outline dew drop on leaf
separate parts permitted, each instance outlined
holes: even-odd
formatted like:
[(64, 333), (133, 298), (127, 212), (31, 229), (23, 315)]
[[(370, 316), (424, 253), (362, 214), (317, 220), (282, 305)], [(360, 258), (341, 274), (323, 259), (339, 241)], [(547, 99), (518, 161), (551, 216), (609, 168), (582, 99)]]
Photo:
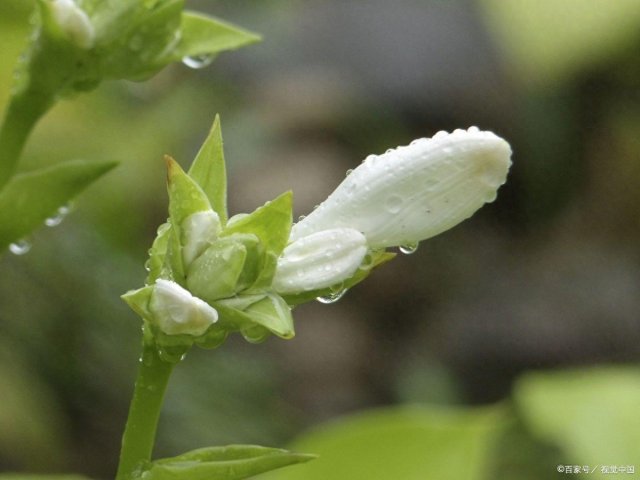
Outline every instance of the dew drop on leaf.
[(23, 255), (29, 252), (32, 246), (31, 242), (27, 239), (22, 239), (10, 244), (9, 247), (10, 252), (16, 255)]
[(44, 220), (45, 225), (49, 227), (54, 227), (60, 225), (70, 212), (72, 208), (68, 205), (60, 207), (54, 215)]
[(188, 67), (194, 69), (200, 69), (204, 68), (212, 63), (215, 58), (215, 55), (194, 55), (192, 56), (187, 56), (182, 59), (182, 63)]

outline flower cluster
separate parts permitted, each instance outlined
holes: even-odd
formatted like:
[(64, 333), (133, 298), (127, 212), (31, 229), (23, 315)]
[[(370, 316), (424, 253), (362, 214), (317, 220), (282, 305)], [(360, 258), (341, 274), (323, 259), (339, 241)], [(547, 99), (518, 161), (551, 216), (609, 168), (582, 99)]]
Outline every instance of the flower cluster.
[(366, 277), (372, 269), (395, 256), (385, 248), (399, 246), (406, 251), (415, 249), (419, 242), (447, 230), (470, 216), (484, 204), (495, 200), (497, 188), (505, 182), (510, 163), (511, 150), (507, 142), (494, 134), (473, 127), (418, 140), (378, 156), (372, 155), (350, 173), (331, 195), (310, 214), (292, 226), (291, 193), (286, 193), (249, 214), (243, 214), (227, 219), (225, 171), (219, 122), (216, 123), (187, 175), (173, 159), (168, 159), (169, 221), (161, 227), (150, 251), (148, 284), (141, 289), (127, 293), (124, 298), (146, 321), (160, 346), (177, 348), (178, 352), (194, 343), (206, 347), (218, 346), (231, 331), (240, 331), (249, 341), (261, 341), (271, 333), (287, 339), (294, 335), (291, 307), (317, 297), (330, 301)]

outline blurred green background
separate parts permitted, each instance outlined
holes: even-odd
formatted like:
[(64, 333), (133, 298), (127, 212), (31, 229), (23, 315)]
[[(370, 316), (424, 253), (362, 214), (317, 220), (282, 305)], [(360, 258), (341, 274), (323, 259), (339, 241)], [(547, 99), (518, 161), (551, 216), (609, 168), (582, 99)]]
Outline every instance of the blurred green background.
[[(22, 171), (73, 158), (117, 160), (122, 164), (80, 197), (63, 225), (36, 231), (29, 254), (0, 258), (0, 471), (77, 472), (103, 479), (112, 478), (137, 362), (140, 322), (118, 297), (143, 282), (145, 253), (166, 213), (163, 154), (170, 154), (187, 167), (217, 114), (221, 115), (228, 163), (231, 213), (247, 212), (285, 190), (293, 190), (297, 216), (317, 205), (363, 157), (442, 130), (474, 125), (494, 131), (512, 142), (514, 166), (498, 200), (458, 227), (424, 243), (413, 256), (396, 258), (334, 305), (308, 304), (295, 309), (297, 336), (292, 342), (273, 339), (255, 347), (236, 337), (216, 351), (192, 351), (175, 372), (160, 425), (157, 455), (170, 455), (201, 446), (228, 443), (262, 443), (322, 454), (320, 460), (263, 477), (283, 480), (564, 479), (569, 465), (596, 468), (633, 466), (640, 477), (640, 95), (640, 0), (502, 0), (294, 1), (187, 1), (188, 7), (211, 13), (265, 35), (263, 43), (220, 57), (210, 68), (194, 71), (175, 65), (146, 83), (107, 83), (96, 92), (63, 101), (36, 127), (21, 164)], [(33, 0), (0, 1), (0, 107), (7, 103), (14, 65), (25, 44)]]

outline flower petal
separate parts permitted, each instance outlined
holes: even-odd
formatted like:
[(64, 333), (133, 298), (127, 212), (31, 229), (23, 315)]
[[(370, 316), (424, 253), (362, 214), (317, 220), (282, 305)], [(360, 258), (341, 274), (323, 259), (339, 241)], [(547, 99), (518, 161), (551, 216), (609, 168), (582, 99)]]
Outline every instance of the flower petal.
[(190, 215), (182, 222), (181, 231), (183, 238), (183, 246), (182, 251), (184, 264), (186, 268), (214, 242), (217, 238), (221, 228), (221, 223), (218, 214), (212, 210), (205, 210)]
[(194, 296), (178, 284), (170, 280), (158, 279), (155, 284), (148, 308), (152, 314), (159, 328), (165, 333), (171, 335), (186, 334), (196, 336), (204, 334), (208, 327), (218, 320), (218, 314), (216, 310), (204, 301)]
[(277, 293), (288, 294), (323, 289), (340, 283), (352, 276), (360, 265), (367, 252), (366, 240), (364, 236), (356, 230), (348, 228), (337, 228), (314, 233), (299, 239), (292, 243), (284, 249), (283, 255), (279, 258), (276, 272), (273, 282), (273, 288)]
[(454, 226), (470, 216), (484, 204), (495, 199), (497, 189), (505, 182), (510, 163), (511, 148), (506, 141), (492, 133), (472, 127), (467, 130), (457, 130), (452, 133), (440, 132), (430, 139), (423, 138), (379, 156), (370, 156), (346, 178), (320, 206), (293, 227), (290, 239), (294, 241), (323, 230), (342, 227), (354, 228), (364, 234), (371, 249), (415, 243), (438, 234)]
[(51, 5), (52, 12), (56, 21), (60, 27), (77, 46), (83, 49), (88, 49), (93, 46), (95, 39), (95, 32), (92, 24), (87, 14), (80, 8), (76, 4), (73, 0), (54, 0)]

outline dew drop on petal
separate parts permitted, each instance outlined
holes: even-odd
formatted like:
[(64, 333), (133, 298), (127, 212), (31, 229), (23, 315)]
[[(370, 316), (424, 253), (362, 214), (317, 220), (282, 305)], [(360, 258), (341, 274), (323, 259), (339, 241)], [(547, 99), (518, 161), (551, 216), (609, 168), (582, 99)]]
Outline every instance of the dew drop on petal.
[(299, 222), (305, 219), (306, 217), (306, 215), (300, 215), (298, 218), (298, 220)]
[(70, 212), (72, 208), (68, 205), (60, 207), (54, 215), (46, 219), (45, 220), (45, 225), (49, 227), (54, 227), (60, 225)]
[(210, 55), (204, 54), (206, 55), (199, 55), (187, 56), (182, 59), (182, 63), (186, 66), (193, 69), (201, 69), (206, 67), (212, 63), (215, 58), (215, 55)]
[(418, 250), (419, 244), (418, 242), (409, 242), (399, 246), (399, 251), (405, 255), (409, 255), (414, 253)]
[(338, 290), (332, 290), (329, 294), (322, 296), (316, 298), (317, 301), (323, 304), (331, 304), (336, 302), (340, 300), (344, 296), (348, 289), (343, 287)]
[(476, 126), (470, 126), (467, 131), (470, 133), (476, 133), (480, 132), (479, 128)]
[(397, 194), (393, 194), (386, 198), (385, 204), (385, 208), (388, 213), (395, 214), (401, 210), (403, 202), (403, 198)]
[(10, 244), (9, 247), (10, 252), (16, 255), (23, 255), (29, 252), (32, 246), (31, 242), (27, 239), (22, 239)]

